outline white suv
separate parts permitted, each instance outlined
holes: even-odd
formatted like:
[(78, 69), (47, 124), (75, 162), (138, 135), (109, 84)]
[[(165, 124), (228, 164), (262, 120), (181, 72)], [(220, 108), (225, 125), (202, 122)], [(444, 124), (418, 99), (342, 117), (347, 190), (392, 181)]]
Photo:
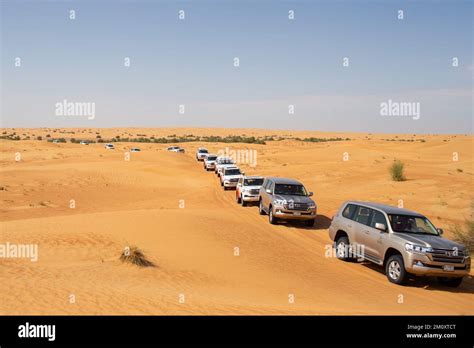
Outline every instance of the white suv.
[(109, 143), (107, 145), (106, 143), (104, 147), (107, 149), (115, 149), (114, 145)]
[(232, 166), (234, 167), (227, 167), (223, 168), (220, 178), (221, 184), (224, 188), (225, 191), (229, 188), (235, 188), (240, 178), (242, 178), (244, 174), (238, 167)]
[(203, 166), (206, 171), (214, 170), (216, 165), (217, 155), (212, 154), (208, 154), (204, 160)]
[(259, 198), (259, 192), (264, 180), (264, 178), (260, 176), (244, 176), (239, 179), (236, 188), (236, 202), (240, 205), (245, 206), (247, 202), (258, 202)]
[(235, 167), (235, 163), (231, 158), (227, 157), (219, 156), (216, 161), (215, 170), (215, 172), (220, 178), (223, 168), (228, 167)]
[(199, 148), (196, 152), (196, 159), (199, 161), (203, 161), (208, 154), (208, 150), (205, 148)]

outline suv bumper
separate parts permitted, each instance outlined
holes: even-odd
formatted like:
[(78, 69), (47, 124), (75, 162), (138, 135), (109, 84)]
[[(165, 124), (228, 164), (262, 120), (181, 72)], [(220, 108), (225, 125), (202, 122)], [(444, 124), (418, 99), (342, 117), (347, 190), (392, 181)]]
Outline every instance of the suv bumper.
[[(460, 277), (468, 275), (470, 271), (471, 262), (470, 257), (466, 257), (462, 263), (436, 262), (432, 260), (426, 255), (411, 253), (406, 255), (405, 265), (405, 269), (410, 273), (421, 276), (429, 276), (452, 277)], [(454, 270), (450, 271), (444, 270), (443, 266), (452, 266)]]
[(285, 219), (302, 220), (306, 220), (315, 219), (317, 214), (315, 209), (306, 211), (286, 210), (283, 208), (274, 207), (273, 209), (274, 216), (278, 218)]
[(259, 201), (259, 196), (258, 194), (252, 195), (254, 194), (242, 193), (241, 195), (241, 199), (246, 202), (255, 202)]
[(215, 163), (208, 163), (206, 164), (205, 165), (206, 169), (215, 169)]
[(236, 182), (232, 182), (224, 180), (223, 185), (225, 187), (236, 187), (237, 185), (237, 180)]

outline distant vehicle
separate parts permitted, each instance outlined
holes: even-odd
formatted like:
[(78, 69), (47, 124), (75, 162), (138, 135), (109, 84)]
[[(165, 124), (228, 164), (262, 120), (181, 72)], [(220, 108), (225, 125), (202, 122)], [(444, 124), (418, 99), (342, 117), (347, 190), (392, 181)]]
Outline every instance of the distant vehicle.
[(334, 242), (337, 258), (344, 261), (359, 259), (367, 260), (384, 267), (387, 278), (390, 282), (397, 284), (403, 284), (410, 274), (420, 276), (437, 276), (440, 283), (452, 287), (457, 287), (462, 283), (463, 277), (469, 275), (471, 263), (469, 250), (463, 245), (441, 237), (443, 230), (435, 227), (424, 215), (408, 210), (381, 204), (369, 202), (347, 201), (341, 207), (333, 219), (329, 229), (329, 236)]
[(217, 155), (212, 154), (209, 154), (205, 157), (204, 161), (203, 166), (206, 171), (214, 170), (216, 165)]
[(244, 176), (239, 179), (236, 188), (236, 202), (244, 206), (249, 202), (258, 202), (259, 198), (259, 192), (260, 188), (263, 184), (264, 178), (260, 176)]
[(222, 169), (221, 176), (220, 175), (221, 187), (222, 185), (225, 191), (229, 188), (234, 188), (236, 187), (239, 180), (244, 174), (239, 168), (234, 166), (235, 167), (226, 167)]
[(57, 139), (55, 139), (51, 142), (55, 143), (59, 143), (61, 142)]
[(115, 149), (114, 145), (109, 143), (107, 145), (106, 143), (104, 147), (107, 149)]
[(261, 215), (268, 214), (270, 223), (275, 224), (280, 220), (303, 220), (308, 227), (313, 226), (316, 216), (316, 203), (310, 198), (314, 193), (308, 192), (304, 186), (298, 180), (283, 178), (276, 178), (274, 177), (265, 179), (259, 192), (259, 211)]
[(222, 169), (226, 167), (230, 167), (235, 166), (235, 162), (230, 158), (228, 157), (220, 156), (216, 159), (215, 172), (219, 177), (220, 177)]
[(79, 144), (84, 145), (89, 145), (89, 142), (87, 141), (83, 141), (85, 140), (79, 142), (81, 143)]
[(173, 151), (179, 149), (179, 147), (177, 146), (171, 146), (166, 149), (169, 151)]
[(139, 148), (132, 148), (131, 147), (130, 152), (139, 152), (142, 150)]
[(203, 147), (199, 148), (198, 149), (196, 152), (196, 159), (199, 161), (203, 161), (207, 155), (208, 154), (208, 150), (205, 148), (201, 148)]

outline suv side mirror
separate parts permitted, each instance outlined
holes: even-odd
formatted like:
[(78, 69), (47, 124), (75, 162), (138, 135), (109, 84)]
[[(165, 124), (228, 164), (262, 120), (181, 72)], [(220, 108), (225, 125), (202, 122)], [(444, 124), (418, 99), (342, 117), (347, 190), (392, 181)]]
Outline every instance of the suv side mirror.
[(245, 172), (241, 172), (241, 175), (245, 175)]
[(375, 226), (375, 228), (381, 231), (385, 232), (387, 229), (386, 225), (382, 223), (376, 223)]
[(308, 198), (309, 197), (313, 196), (313, 192), (309, 192), (308, 194)]
[(265, 189), (266, 193), (271, 194), (271, 189), (266, 189), (266, 191)]
[(443, 235), (444, 231), (443, 229), (439, 228), (437, 228), (437, 233), (438, 231), (439, 235)]

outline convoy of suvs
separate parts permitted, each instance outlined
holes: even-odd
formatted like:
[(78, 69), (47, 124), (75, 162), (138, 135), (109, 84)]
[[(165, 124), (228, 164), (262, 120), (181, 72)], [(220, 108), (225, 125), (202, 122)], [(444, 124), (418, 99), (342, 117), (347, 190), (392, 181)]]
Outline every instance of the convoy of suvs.
[[(404, 284), (410, 276), (436, 276), (441, 284), (453, 287), (459, 286), (462, 282), (463, 277), (469, 274), (471, 265), (470, 251), (461, 244), (442, 238), (443, 231), (436, 228), (424, 215), (408, 210), (371, 202), (346, 201), (332, 219), (329, 229), (329, 236), (334, 243), (335, 255), (338, 259), (345, 261), (370, 261), (385, 268), (385, 272), (389, 281), (396, 284)], [(203, 162), (203, 166), (206, 171), (214, 170), (224, 190), (235, 189), (235, 201), (243, 206), (252, 202), (257, 203), (260, 215), (268, 215), (269, 224), (276, 224), (282, 220), (301, 220), (308, 228), (314, 225), (317, 215), (317, 206), (312, 197), (313, 193), (308, 191), (301, 182), (293, 179), (276, 177), (246, 176), (230, 157), (211, 154), (204, 148), (199, 148), (196, 152), (196, 159)], [(176, 151), (174, 146), (167, 150)]]

